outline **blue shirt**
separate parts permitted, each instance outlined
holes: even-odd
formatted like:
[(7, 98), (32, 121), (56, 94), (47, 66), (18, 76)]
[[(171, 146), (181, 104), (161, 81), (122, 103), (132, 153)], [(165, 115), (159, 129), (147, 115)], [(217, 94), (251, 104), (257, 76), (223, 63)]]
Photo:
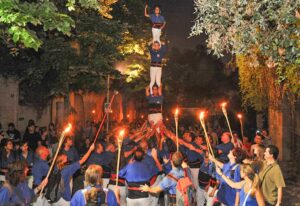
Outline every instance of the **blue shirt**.
[(107, 152), (105, 151), (100, 154), (95, 152), (93, 152), (87, 161), (87, 166), (88, 166), (92, 164), (94, 164), (108, 167), (115, 157), (114, 153), (110, 152)]
[(148, 182), (156, 173), (156, 171), (151, 167), (149, 165), (146, 161), (143, 160), (139, 162), (138, 161), (134, 161), (134, 162), (128, 164), (120, 170), (119, 175), (119, 177), (126, 179), (127, 182)]
[(228, 162), (229, 160), (227, 156), (229, 154), (230, 150), (232, 150), (234, 148), (234, 144), (233, 146), (232, 142), (231, 142), (224, 144), (224, 143), (217, 145), (216, 148), (217, 150), (221, 150), (223, 152), (219, 155), (219, 159), (223, 161), (224, 162)]
[(80, 169), (80, 165), (79, 161), (78, 161), (64, 167), (61, 172), (61, 173), (64, 183), (65, 190), (62, 196), (66, 201), (70, 201), (71, 199), (70, 179), (77, 170)]
[(78, 161), (80, 159), (77, 149), (75, 147), (71, 147), (68, 151), (64, 150), (63, 149), (62, 153), (67, 155), (68, 162), (71, 163)]
[(33, 152), (32, 151), (28, 151), (27, 157), (25, 158), (22, 154), (22, 153), (21, 151), (18, 155), (18, 160), (25, 161), (26, 161), (27, 165), (31, 167), (32, 167), (35, 159), (35, 156)]
[[(167, 176), (163, 178), (163, 180), (159, 183), (159, 187), (164, 191), (169, 193), (167, 194), (176, 194), (176, 191), (177, 181), (174, 180)], [(175, 168), (170, 171), (170, 174), (176, 178), (179, 179), (183, 177), (184, 177), (184, 170), (181, 168)]]
[[(24, 205), (28, 205), (31, 203), (32, 199), (34, 196), (34, 191), (28, 187), (28, 185), (27, 181), (25, 181), (23, 182), (18, 184), (16, 188), (19, 192), (19, 194), (17, 195), (14, 188), (11, 194), (9, 190), (7, 187), (3, 187), (3, 185), (0, 190), (0, 205), (3, 205), (4, 203), (17, 204)], [(21, 195), (21, 197), (17, 196), (19, 195)], [(25, 204), (24, 202), (25, 200)]]
[[(217, 195), (218, 200), (224, 204), (230, 206), (235, 204), (236, 192), (240, 191), (233, 188), (232, 188), (221, 178), (219, 176), (220, 182), (220, 186)], [(223, 168), (222, 168), (224, 176), (225, 175), (233, 181), (235, 182), (239, 182), (241, 181), (240, 170), (240, 166), (236, 164), (235, 163), (231, 165), (229, 161), (228, 163), (224, 164)]]
[(14, 163), (16, 161), (16, 157), (17, 157), (15, 153), (12, 151), (9, 155), (8, 157), (1, 155), (1, 168), (7, 168), (9, 164)]
[(251, 196), (250, 194), (247, 199), (246, 198), (246, 195), (247, 197), (247, 193), (245, 193), (244, 189), (244, 185), (240, 192), (240, 199), (239, 206), (243, 206), (243, 204), (245, 200), (246, 199), (246, 203), (245, 205), (248, 206), (258, 206), (258, 204), (256, 198)]
[(165, 55), (167, 50), (167, 46), (165, 45), (161, 45), (161, 48), (158, 50), (153, 50), (152, 47), (149, 47), (149, 51), (151, 56), (151, 61), (153, 64), (153, 62), (157, 63), (161, 63), (163, 58), (164, 58)]
[(48, 173), (49, 167), (48, 162), (40, 159), (41, 158), (37, 158), (33, 165), (32, 169), (32, 173), (34, 180), (34, 185), (39, 185), (44, 177), (46, 177), (47, 173)]
[[(86, 205), (86, 201), (84, 195), (85, 192), (90, 190), (92, 188), (89, 186), (84, 189), (77, 191), (73, 196), (70, 203), (71, 206), (84, 206)], [(106, 201), (108, 202), (106, 202), (108, 206), (118, 206), (117, 200), (115, 195), (113, 191), (109, 189), (103, 188), (104, 191), (107, 190), (107, 194)]]
[(164, 17), (162, 15), (158, 15), (158, 16), (154, 14), (150, 14), (149, 17), (150, 15), (150, 19), (152, 23), (165, 23), (166, 22)]

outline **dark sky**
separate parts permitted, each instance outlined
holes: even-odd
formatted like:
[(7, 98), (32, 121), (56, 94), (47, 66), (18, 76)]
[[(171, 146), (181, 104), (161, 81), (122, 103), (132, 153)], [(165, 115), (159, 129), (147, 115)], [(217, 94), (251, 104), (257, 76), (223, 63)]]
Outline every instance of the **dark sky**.
[(193, 20), (195, 19), (194, 10), (194, 5), (193, 0), (150, 0), (150, 6), (157, 4), (161, 6), (162, 10), (162, 15), (166, 18), (167, 24), (166, 30), (164, 34), (170, 42), (170, 47), (177, 47), (182, 50), (195, 48), (196, 45), (201, 44), (205, 44), (205, 38), (200, 36), (194, 37), (188, 39), (191, 28), (193, 24)]

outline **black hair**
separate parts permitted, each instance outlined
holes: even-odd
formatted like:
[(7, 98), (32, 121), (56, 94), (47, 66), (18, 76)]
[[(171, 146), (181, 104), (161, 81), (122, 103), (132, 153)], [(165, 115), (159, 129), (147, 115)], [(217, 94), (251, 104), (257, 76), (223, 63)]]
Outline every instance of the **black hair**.
[(269, 148), (269, 153), (272, 154), (274, 159), (277, 160), (279, 154), (279, 150), (277, 146), (273, 145), (270, 145), (266, 147)]
[(8, 127), (15, 127), (14, 123), (10, 122), (8, 125)]
[(144, 154), (144, 152), (142, 148), (138, 147), (134, 154), (134, 160), (138, 161), (136, 162), (141, 162), (143, 160), (145, 152)]

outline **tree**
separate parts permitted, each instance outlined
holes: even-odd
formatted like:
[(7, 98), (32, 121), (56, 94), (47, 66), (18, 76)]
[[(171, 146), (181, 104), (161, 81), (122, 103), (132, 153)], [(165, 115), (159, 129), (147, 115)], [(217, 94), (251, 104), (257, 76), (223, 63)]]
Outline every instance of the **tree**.
[[(299, 75), (300, 53), (299, 28), (300, 24), (299, 20), (300, 18), (299, 11), (300, 1), (280, 1), (276, 0), (260, 1), (245, 1), (241, 0), (235, 1), (229, 1), (223, 0), (219, 1), (211, 0), (195, 0), (195, 7), (197, 16), (192, 30), (191, 35), (198, 35), (202, 33), (206, 33), (208, 37), (207, 44), (209, 51), (218, 56), (222, 56), (228, 52), (236, 56), (237, 64), (240, 69), (241, 90), (243, 95), (244, 105), (252, 105), (258, 110), (264, 109), (269, 102), (280, 104), (282, 97), (287, 94), (290, 98), (292, 105), (300, 93), (300, 86), (298, 82)], [(262, 88), (270, 93), (277, 93), (273, 87), (269, 87), (265, 84), (259, 84), (263, 87), (257, 87), (257, 81), (248, 81), (247, 77), (251, 75), (253, 79), (260, 80), (262, 72), (265, 74), (270, 73), (269, 80), (277, 84), (276, 89), (279, 89), (281, 95), (275, 95), (276, 99), (268, 99), (271, 95), (266, 95), (267, 101), (260, 101), (263, 97), (256, 99), (255, 94), (260, 94)], [(256, 104), (258, 99), (263, 105)], [(258, 72), (253, 73), (253, 68)]]
[(66, 10), (73, 11), (79, 5), (84, 8), (97, 10), (102, 16), (110, 18), (111, 5), (118, 0), (107, 0), (103, 1), (93, 0), (66, 0), (63, 8), (59, 8), (54, 0), (33, 1), (17, 0), (0, 0), (0, 24), (2, 31), (0, 36), (5, 43), (11, 47), (17, 44), (22, 47), (35, 49), (37, 51), (41, 46), (43, 42), (37, 34), (37, 29), (40, 29), (44, 31), (51, 31), (56, 30), (66, 35), (71, 36), (71, 29), (75, 27), (75, 23), (71, 16), (63, 11)]

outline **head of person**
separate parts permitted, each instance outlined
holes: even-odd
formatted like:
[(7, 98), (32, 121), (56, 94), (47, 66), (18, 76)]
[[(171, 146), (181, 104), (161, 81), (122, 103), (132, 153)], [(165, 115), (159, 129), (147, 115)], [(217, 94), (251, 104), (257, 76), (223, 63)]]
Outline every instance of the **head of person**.
[(235, 148), (231, 150), (230, 151), (228, 155), (227, 155), (230, 161), (230, 162), (234, 162), (238, 164), (242, 163), (243, 161), (247, 156), (245, 151), (240, 148)]
[(159, 90), (158, 92), (159, 89), (157, 85), (154, 85), (152, 88), (153, 96), (158, 96), (159, 94)]
[(231, 140), (231, 136), (229, 132), (224, 132), (221, 137), (221, 141), (225, 144), (230, 142)]
[(26, 179), (27, 174), (29, 170), (27, 165), (25, 161), (16, 161), (8, 166), (8, 172), (6, 175), (6, 181), (11, 185), (15, 187), (20, 183), (24, 182)]
[(249, 137), (245, 136), (243, 136), (242, 140), (243, 144), (248, 143), (250, 142)]
[(262, 144), (263, 143), (263, 139), (261, 135), (256, 134), (256, 135), (254, 139), (254, 143), (257, 144)]
[(7, 152), (11, 152), (13, 149), (13, 141), (11, 139), (7, 139), (5, 140), (3, 146), (4, 144), (4, 148)]
[(100, 154), (104, 152), (104, 148), (102, 144), (99, 142), (98, 143), (97, 141), (96, 146), (95, 152), (98, 154)]
[(138, 162), (141, 162), (144, 158), (145, 153), (143, 149), (139, 147), (139, 149), (138, 147), (134, 154), (134, 160)]
[(21, 141), (20, 144), (20, 148), (22, 152), (23, 153), (24, 153), (28, 152), (29, 146), (28, 147), (28, 142), (26, 141)]
[(50, 154), (50, 152), (48, 148), (44, 146), (40, 146), (36, 149), (36, 153), (38, 157), (42, 160), (47, 160), (47, 159)]
[(51, 122), (48, 127), (49, 130), (54, 130), (55, 128), (55, 127), (54, 123)]
[(112, 143), (108, 143), (107, 146), (106, 151), (111, 152), (113, 152), (113, 154), (116, 150), (116, 146)]
[(204, 137), (202, 135), (198, 135), (195, 139), (195, 143), (198, 145), (202, 145), (204, 142)]
[(171, 138), (166, 138), (165, 143), (167, 148), (166, 148), (169, 153), (173, 153), (176, 152), (177, 148), (175, 143), (174, 142)]
[(157, 41), (154, 41), (152, 45), (152, 49), (156, 51), (160, 49), (161, 48), (161, 44)]
[(67, 136), (65, 140), (65, 146), (69, 147), (73, 146), (73, 138), (69, 136)]
[(182, 166), (183, 160), (183, 156), (181, 152), (175, 152), (172, 156), (171, 160), (172, 166), (176, 168), (180, 168)]
[(92, 186), (101, 185), (102, 183), (103, 168), (99, 165), (98, 165), (93, 164), (89, 166), (85, 172), (85, 180), (84, 182), (85, 186)]
[(87, 169), (85, 173), (85, 186), (89, 186), (93, 187), (84, 194), (87, 205), (98, 205), (99, 193), (101, 189), (96, 187), (98, 185), (102, 185), (102, 178), (103, 170), (101, 166), (97, 165), (90, 165)]
[(190, 132), (185, 132), (183, 135), (183, 137), (184, 141), (188, 142), (192, 142), (193, 140), (193, 134)]
[(278, 147), (277, 147), (274, 145), (269, 145), (266, 149), (264, 155), (265, 160), (277, 160), (279, 155), (279, 151)]
[(239, 137), (237, 133), (238, 132), (233, 132), (233, 137), (235, 140), (239, 139)]
[(67, 164), (68, 160), (67, 155), (65, 154), (59, 154), (57, 158), (56, 163), (57, 169), (61, 171), (65, 166)]
[(161, 13), (161, 9), (160, 6), (156, 5), (154, 8), (154, 13), (155, 15), (159, 15)]
[(254, 146), (254, 150), (253, 152), (256, 160), (263, 160), (264, 158), (265, 149), (266, 149), (264, 145), (260, 144), (258, 146), (257, 144), (255, 148)]
[(28, 127), (28, 132), (31, 134), (35, 132), (35, 123), (33, 121), (29, 121), (28, 125), (27, 129)]
[(9, 123), (8, 126), (8, 131), (14, 131), (15, 130), (15, 126), (14, 123)]
[(255, 195), (256, 190), (259, 186), (259, 179), (258, 175), (255, 170), (253, 165), (247, 164), (242, 164), (241, 167), (240, 172), (241, 170), (241, 178), (250, 180), (252, 184), (251, 185), (252, 190), (250, 194), (253, 198)]
[(263, 136), (268, 137), (268, 131), (266, 129), (262, 129), (262, 132), (261, 132)]
[(146, 140), (142, 140), (139, 145), (139, 146), (143, 151), (145, 154), (147, 152), (149, 148), (148, 143)]

